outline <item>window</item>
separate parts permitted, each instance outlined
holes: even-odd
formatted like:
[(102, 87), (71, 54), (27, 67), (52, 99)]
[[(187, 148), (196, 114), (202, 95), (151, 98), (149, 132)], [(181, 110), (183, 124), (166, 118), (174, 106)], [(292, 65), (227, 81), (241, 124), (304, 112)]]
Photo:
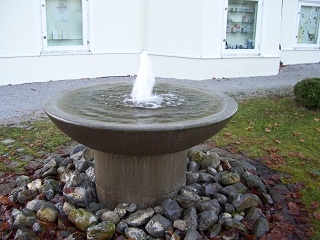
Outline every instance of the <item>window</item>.
[(320, 7), (320, 3), (318, 6), (317, 4), (313, 5), (305, 3), (300, 3), (299, 8), (298, 19), (299, 19), (297, 35), (296, 34), (297, 41), (296, 43), (300, 46), (312, 46), (319, 45), (319, 27)]
[(42, 13), (43, 27), (43, 40), (44, 50), (52, 51), (53, 50), (78, 50), (87, 48), (87, 30), (86, 9), (85, 0), (43, 0), (42, 8), (43, 14)]
[(250, 0), (246, 1), (240, 0), (228, 0), (227, 15), (226, 32), (225, 45), (225, 49), (242, 49), (244, 50), (257, 49), (257, 28), (258, 16), (259, 0)]

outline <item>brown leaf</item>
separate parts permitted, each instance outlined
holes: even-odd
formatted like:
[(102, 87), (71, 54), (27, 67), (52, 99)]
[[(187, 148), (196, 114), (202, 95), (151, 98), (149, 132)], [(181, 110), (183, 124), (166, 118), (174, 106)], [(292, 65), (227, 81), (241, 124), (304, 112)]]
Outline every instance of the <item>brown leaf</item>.
[(320, 128), (316, 128), (316, 130), (320, 132)]
[(1, 195), (0, 196), (0, 203), (6, 205), (10, 204), (11, 202), (11, 201), (8, 197)]
[(313, 215), (315, 219), (320, 220), (320, 212), (314, 212)]
[(265, 128), (265, 132), (270, 133), (271, 131), (271, 129), (269, 128)]
[(294, 202), (289, 202), (288, 205), (289, 208), (292, 213), (296, 215), (299, 215), (300, 213), (299, 209), (296, 203)]
[(281, 141), (277, 139), (274, 139), (275, 142), (279, 144), (281, 144)]
[(318, 122), (320, 121), (320, 118), (314, 118), (315, 121)]
[(320, 206), (320, 202), (311, 202), (310, 207), (311, 209), (315, 209)]
[(11, 225), (7, 220), (5, 223), (4, 221), (1, 225), (1, 231), (4, 232), (2, 231), (7, 231), (11, 229)]
[(292, 135), (297, 136), (299, 136), (303, 134), (302, 132), (296, 132)]
[(304, 139), (300, 139), (299, 142), (304, 143), (306, 141)]
[(248, 130), (252, 129), (252, 126), (248, 126), (249, 127), (245, 128), (246, 131), (250, 131)]

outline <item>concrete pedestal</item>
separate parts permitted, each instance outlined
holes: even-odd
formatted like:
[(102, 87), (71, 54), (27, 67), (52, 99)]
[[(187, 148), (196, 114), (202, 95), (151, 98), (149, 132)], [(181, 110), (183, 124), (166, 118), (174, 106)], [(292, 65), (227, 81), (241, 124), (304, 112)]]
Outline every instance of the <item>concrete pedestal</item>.
[(111, 154), (99, 151), (95, 151), (95, 166), (96, 188), (99, 201), (107, 207), (113, 209), (119, 203), (133, 203), (137, 204), (138, 208), (144, 208), (148, 206), (154, 206), (159, 204), (166, 198), (174, 197), (182, 186), (185, 185), (186, 180), (187, 156), (186, 151), (182, 151), (176, 153), (153, 156), (132, 156)]

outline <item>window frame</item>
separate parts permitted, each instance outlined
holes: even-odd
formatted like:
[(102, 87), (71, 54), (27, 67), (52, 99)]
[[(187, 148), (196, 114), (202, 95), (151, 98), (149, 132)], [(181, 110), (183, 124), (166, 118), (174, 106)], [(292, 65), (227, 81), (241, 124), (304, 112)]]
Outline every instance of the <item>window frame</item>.
[[(320, 23), (318, 23), (317, 41), (318, 42), (314, 44), (298, 43), (297, 41), (299, 32), (299, 28), (300, 20), (301, 9), (303, 6), (312, 7), (318, 7), (320, 10), (320, 3), (309, 2), (305, 1), (301, 1), (298, 5), (296, 22), (296, 26), (294, 40), (294, 44), (295, 48), (310, 48), (308, 49), (315, 48), (320, 48)], [(320, 19), (317, 20), (320, 21)], [(320, 18), (320, 13), (319, 16)]]
[(88, 28), (89, 24), (88, 23), (89, 17), (88, 4), (88, 0), (81, 0), (82, 10), (82, 36), (83, 44), (81, 45), (56, 46), (48, 46), (47, 30), (46, 9), (46, 0), (41, 0), (41, 12), (42, 34), (42, 53), (62, 53), (67, 52), (65, 53), (71, 52), (80, 53), (89, 52), (89, 32)]
[(233, 0), (225, 0), (224, 13), (223, 25), (222, 27), (223, 31), (222, 48), (221, 46), (223, 56), (233, 56), (237, 55), (242, 56), (255, 56), (260, 55), (260, 50), (261, 32), (263, 8), (263, 0), (257, 0), (257, 10), (255, 24), (256, 24), (255, 33), (255, 38), (254, 40), (255, 44), (255, 48), (253, 49), (226, 49), (225, 46), (227, 39), (227, 31), (226, 31), (228, 23), (228, 17), (229, 1), (235, 1)]

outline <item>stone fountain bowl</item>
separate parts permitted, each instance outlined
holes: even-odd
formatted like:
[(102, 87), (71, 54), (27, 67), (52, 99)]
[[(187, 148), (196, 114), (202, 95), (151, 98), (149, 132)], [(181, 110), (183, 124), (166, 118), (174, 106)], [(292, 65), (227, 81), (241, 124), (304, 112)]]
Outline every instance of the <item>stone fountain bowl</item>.
[[(198, 102), (195, 100), (182, 101), (181, 104), (166, 110), (169, 116), (158, 112), (158, 109), (145, 109), (132, 107), (132, 106), (121, 108), (121, 103), (126, 96), (121, 91), (130, 93), (131, 83), (109, 83), (67, 91), (53, 96), (47, 100), (44, 107), (45, 111), (49, 117), (56, 125), (60, 129), (66, 134), (75, 140), (95, 150), (112, 154), (117, 154), (133, 156), (149, 156), (174, 153), (184, 150), (203, 142), (219, 132), (228, 122), (237, 111), (237, 103), (230, 97), (224, 94), (182, 85), (170, 84), (159, 84), (157, 89), (164, 88), (166, 93), (175, 88), (175, 94), (179, 94), (183, 91), (182, 98), (187, 98), (191, 95), (197, 99), (201, 97), (205, 99)], [(117, 103), (106, 104), (100, 98), (98, 106), (91, 106), (91, 101), (95, 100), (97, 95), (107, 101), (110, 98), (115, 98)], [(104, 112), (99, 113), (100, 117), (95, 117), (96, 113), (89, 112), (83, 115), (83, 112), (98, 108), (104, 109)], [(135, 115), (141, 115), (142, 111), (143, 120)], [(220, 104), (209, 105), (213, 102), (216, 102)], [(201, 108), (198, 113), (195, 109)], [(119, 95), (114, 97), (114, 93)], [(180, 110), (175, 113), (175, 109)], [(111, 119), (108, 115), (112, 115)], [(178, 117), (177, 121), (174, 117)]]

